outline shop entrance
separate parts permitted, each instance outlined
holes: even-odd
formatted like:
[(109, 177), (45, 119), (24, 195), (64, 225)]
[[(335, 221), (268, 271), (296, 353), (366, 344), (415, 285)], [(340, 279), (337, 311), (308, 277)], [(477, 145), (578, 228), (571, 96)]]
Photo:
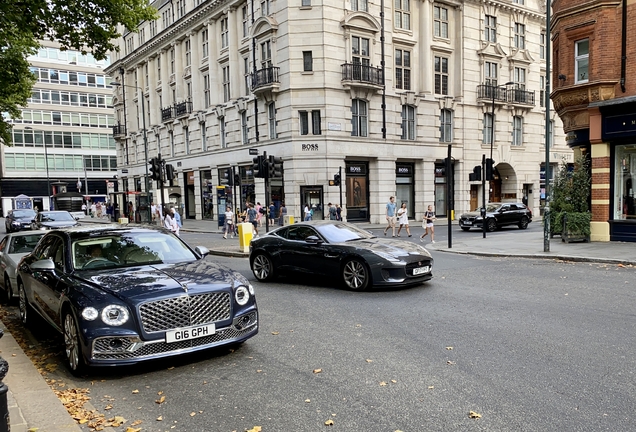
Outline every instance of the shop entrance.
[(370, 217), (369, 207), (368, 166), (368, 162), (346, 162), (346, 201), (347, 205), (346, 214), (346, 220), (351, 221), (369, 221)]
[(313, 215), (312, 220), (324, 220), (324, 215), (323, 190), (323, 186), (301, 186), (300, 190), (301, 198), (301, 206), (299, 214), (301, 219), (304, 220), (304, 208), (307, 203), (313, 211)]

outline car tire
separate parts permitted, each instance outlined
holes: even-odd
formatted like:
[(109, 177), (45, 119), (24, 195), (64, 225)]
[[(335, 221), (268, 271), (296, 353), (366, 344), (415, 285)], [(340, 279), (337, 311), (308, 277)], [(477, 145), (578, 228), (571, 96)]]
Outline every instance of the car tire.
[(522, 229), (526, 229), (528, 226), (528, 218), (525, 216), (524, 215), (521, 219), (521, 220), (518, 225), (519, 228)]
[(371, 276), (369, 269), (364, 262), (359, 259), (353, 259), (346, 261), (342, 268), (342, 279), (344, 284), (347, 289), (357, 291), (362, 291), (368, 288), (370, 284)]
[(497, 223), (495, 219), (493, 218), (491, 218), (487, 220), (487, 226), (486, 224), (487, 230), (487, 231), (492, 232), (496, 231), (497, 227)]
[(13, 292), (9, 277), (5, 273), (4, 280), (4, 287), (5, 291), (4, 295), (4, 299), (7, 305), (10, 305), (12, 301)]
[(275, 276), (274, 268), (272, 260), (270, 256), (264, 253), (257, 253), (251, 263), (252, 271), (257, 280), (262, 282), (272, 280)]
[(67, 365), (71, 373), (75, 376), (82, 376), (86, 371), (87, 367), (82, 353), (79, 329), (75, 317), (71, 312), (67, 310), (63, 319), (63, 333)]
[(23, 283), (18, 281), (19, 306), (19, 316), (22, 323), (25, 327), (29, 326), (32, 320), (31, 314), (33, 313), (33, 310), (29, 304), (25, 289)]
[(462, 230), (466, 232), (470, 230), (470, 228), (468, 227), (461, 227)]

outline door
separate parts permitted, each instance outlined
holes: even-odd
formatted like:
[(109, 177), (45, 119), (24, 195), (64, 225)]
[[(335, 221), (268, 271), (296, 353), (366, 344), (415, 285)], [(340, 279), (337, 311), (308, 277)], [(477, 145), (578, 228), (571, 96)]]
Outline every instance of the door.
[(30, 287), (33, 299), (33, 304), (45, 318), (51, 322), (54, 326), (58, 326), (59, 322), (59, 307), (62, 293), (62, 289), (59, 285), (60, 280), (65, 270), (65, 260), (64, 245), (62, 239), (56, 236), (50, 236), (47, 241), (38, 257), (40, 259), (51, 259), (55, 265), (54, 271), (38, 271), (32, 272), (32, 277), (30, 281)]
[(479, 207), (479, 197), (478, 199), (479, 186), (477, 185), (471, 185), (470, 194), (470, 211), (474, 211), (475, 210)]
[[(435, 205), (434, 209), (436, 216), (441, 217), (446, 217), (446, 184), (435, 184)], [(425, 208), (429, 207), (426, 204)]]
[(291, 265), (295, 270), (314, 274), (329, 274), (333, 266), (333, 260), (339, 258), (329, 253), (328, 245), (324, 243), (318, 244), (306, 242), (306, 238), (310, 236), (315, 236), (322, 239), (315, 229), (309, 226), (294, 226), (289, 229), (288, 233), (289, 247), (291, 254)]
[(303, 221), (305, 216), (304, 211), (305, 205), (309, 205), (313, 213), (312, 220), (324, 220), (324, 214), (323, 191), (323, 186), (301, 186), (301, 207), (299, 213), (298, 213)]

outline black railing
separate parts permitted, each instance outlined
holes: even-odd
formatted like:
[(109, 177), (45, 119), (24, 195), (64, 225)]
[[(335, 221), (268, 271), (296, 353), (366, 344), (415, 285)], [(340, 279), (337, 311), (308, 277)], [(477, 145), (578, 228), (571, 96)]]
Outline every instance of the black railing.
[(350, 81), (364, 83), (381, 86), (383, 83), (383, 73), (381, 68), (368, 65), (356, 64), (348, 64), (341, 64), (342, 70), (342, 81)]
[(126, 134), (126, 129), (125, 125), (119, 123), (116, 125), (112, 126), (113, 134), (114, 137), (123, 136), (127, 135)]
[(279, 67), (270, 66), (256, 71), (251, 74), (251, 89), (253, 90), (276, 83), (279, 83)]
[(495, 86), (488, 84), (483, 84), (477, 86), (478, 99), (492, 101), (494, 96), (495, 101), (515, 104), (534, 105), (535, 103), (535, 96), (533, 91), (528, 91), (517, 88), (508, 88)]
[(174, 110), (172, 106), (164, 108), (161, 109), (161, 117), (162, 121), (166, 121), (170, 120), (174, 118)]
[(190, 100), (175, 104), (174, 107), (175, 116), (178, 117), (186, 115), (191, 113), (192, 111), (192, 103)]

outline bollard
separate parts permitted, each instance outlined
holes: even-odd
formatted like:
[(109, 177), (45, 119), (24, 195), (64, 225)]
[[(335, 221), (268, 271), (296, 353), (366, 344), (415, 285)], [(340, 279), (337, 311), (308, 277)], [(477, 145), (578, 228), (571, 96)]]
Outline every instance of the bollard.
[[(8, 391), (8, 387), (3, 382), (8, 372), (9, 366), (8, 362), (0, 356), (0, 432), (10, 432), (10, 420), (9, 415), (7, 395)], [(3, 330), (0, 329), (0, 339), (4, 334)]]

